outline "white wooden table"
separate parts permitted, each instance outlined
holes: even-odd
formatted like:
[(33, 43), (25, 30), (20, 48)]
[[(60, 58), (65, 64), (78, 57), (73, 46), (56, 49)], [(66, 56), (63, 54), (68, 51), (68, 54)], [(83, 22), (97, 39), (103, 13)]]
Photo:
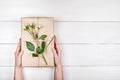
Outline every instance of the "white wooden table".
[[(57, 35), (60, 45), (62, 49), (62, 59), (64, 71), (64, 79), (67, 80), (120, 80), (120, 0), (1, 0), (0, 3), (0, 35), (1, 33), (0, 42), (0, 80), (13, 80), (14, 68), (14, 54), (18, 40), (19, 40), (21, 32), (20, 33), (21, 29), (20, 27), (21, 25), (20, 21), (21, 17), (28, 16), (48, 16), (55, 17), (55, 34)], [(53, 80), (54, 73), (54, 69), (52, 68), (24, 68), (23, 71), (24, 76), (25, 80)]]

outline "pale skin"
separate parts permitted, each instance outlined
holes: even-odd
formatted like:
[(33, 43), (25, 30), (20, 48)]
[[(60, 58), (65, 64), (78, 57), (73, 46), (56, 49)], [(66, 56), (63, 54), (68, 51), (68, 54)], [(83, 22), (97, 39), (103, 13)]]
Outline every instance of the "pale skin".
[[(54, 80), (63, 80), (63, 70), (61, 60), (61, 50), (56, 37), (54, 39), (54, 48), (52, 48), (53, 53), (54, 57), (55, 70), (54, 71)], [(21, 50), (21, 39), (20, 39), (16, 50), (15, 53), (15, 63), (14, 76), (14, 80), (23, 80), (22, 66), (22, 56), (24, 52), (24, 51)]]

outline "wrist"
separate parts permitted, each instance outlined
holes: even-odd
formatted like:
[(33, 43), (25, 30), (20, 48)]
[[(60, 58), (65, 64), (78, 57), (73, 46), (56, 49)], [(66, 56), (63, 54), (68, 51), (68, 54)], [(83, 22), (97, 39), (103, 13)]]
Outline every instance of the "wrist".
[(16, 69), (22, 69), (22, 67), (20, 66), (15, 66)]
[(62, 64), (58, 64), (60, 65), (56, 65), (56, 68), (61, 68), (62, 66)]

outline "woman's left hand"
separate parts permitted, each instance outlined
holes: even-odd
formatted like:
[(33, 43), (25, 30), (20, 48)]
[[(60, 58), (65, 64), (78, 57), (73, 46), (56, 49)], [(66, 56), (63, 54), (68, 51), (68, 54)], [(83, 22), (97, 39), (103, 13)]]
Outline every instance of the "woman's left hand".
[(22, 59), (23, 51), (21, 49), (21, 39), (20, 39), (18, 44), (17, 47), (16, 51), (15, 52), (15, 67), (22, 67)]

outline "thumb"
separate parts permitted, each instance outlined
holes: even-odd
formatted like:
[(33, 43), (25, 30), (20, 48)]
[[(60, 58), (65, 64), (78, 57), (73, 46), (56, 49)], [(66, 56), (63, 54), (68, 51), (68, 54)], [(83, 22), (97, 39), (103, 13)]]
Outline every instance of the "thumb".
[(53, 56), (56, 57), (57, 56), (55, 48), (52, 48)]
[(21, 58), (24, 52), (23, 50), (22, 50), (19, 55)]

